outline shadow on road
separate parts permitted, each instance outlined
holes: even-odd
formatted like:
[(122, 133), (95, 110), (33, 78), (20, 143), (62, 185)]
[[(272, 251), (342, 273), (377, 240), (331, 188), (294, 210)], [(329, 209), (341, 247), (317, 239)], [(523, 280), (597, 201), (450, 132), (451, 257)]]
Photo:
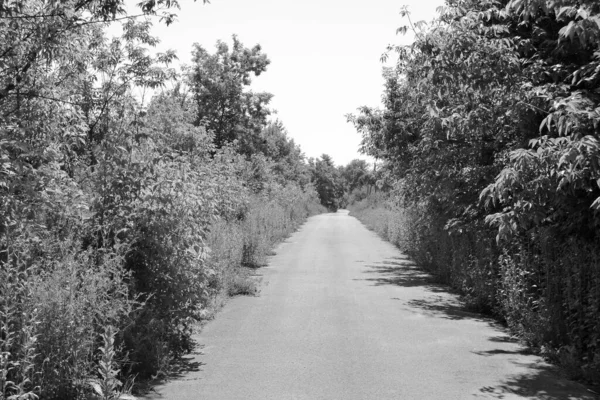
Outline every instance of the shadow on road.
[(493, 342), (504, 343), (518, 343), (518, 339), (514, 337), (510, 336), (503, 335), (499, 335), (499, 336), (490, 337), (488, 340)]
[(493, 319), (469, 309), (449, 286), (439, 283), (435, 277), (419, 268), (414, 262), (407, 257), (394, 257), (380, 262), (364, 265), (367, 269), (363, 272), (369, 276), (361, 280), (372, 282), (374, 286), (392, 285), (410, 288), (418, 287), (425, 290), (426, 296), (420, 299), (413, 299), (406, 302), (409, 311), (417, 312), (421, 314), (455, 320), (466, 319), (476, 319), (494, 323)]
[(501, 399), (513, 399), (515, 395), (528, 399), (553, 400), (599, 400), (600, 396), (593, 390), (565, 378), (558, 367), (543, 362), (540, 358), (535, 356), (532, 348), (517, 345), (517, 340), (511, 336), (501, 335), (489, 337), (489, 341), (495, 343), (499, 347), (510, 346), (506, 348), (497, 348), (481, 351), (472, 351), (473, 354), (485, 357), (507, 357), (514, 365), (527, 370), (528, 372), (510, 377), (495, 385), (485, 386), (479, 389), (482, 397)]
[(472, 351), (473, 354), (482, 355), (480, 356), (488, 357), (496, 355), (529, 355), (534, 354), (532, 350), (525, 347), (521, 348), (508, 350), (506, 349), (495, 349), (483, 351)]
[[(200, 350), (196, 350), (188, 356), (185, 356), (175, 359), (170, 366), (170, 371), (167, 373), (162, 373), (148, 381), (142, 382), (136, 382), (136, 396), (143, 396), (144, 399), (162, 399), (163, 395), (155, 390), (157, 387), (165, 384), (170, 381), (179, 380), (185, 380), (189, 375), (189, 373), (201, 371), (201, 367), (207, 364), (197, 361), (197, 355), (201, 355), (203, 354)], [(200, 349), (204, 346), (197, 345), (195, 349)]]
[(487, 322), (493, 325), (498, 325), (494, 319), (472, 310), (464, 303), (452, 288), (437, 281), (435, 277), (419, 268), (414, 262), (407, 257), (395, 257), (379, 262), (365, 265), (366, 269), (364, 273), (369, 276), (361, 280), (372, 282), (374, 286), (392, 285), (410, 288), (423, 288), (426, 296), (416, 299), (407, 299), (393, 298), (397, 300), (403, 300), (409, 311), (432, 317), (439, 317), (452, 320), (473, 319)]
[(181, 377), (185, 375), (190, 372), (196, 372), (200, 371), (200, 367), (206, 364), (198, 361), (197, 361), (196, 357), (192, 356), (185, 356), (175, 362), (177, 363), (173, 367), (172, 373), (169, 376), (170, 379)]
[(435, 282), (435, 278), (429, 274), (423, 271), (413, 262), (410, 259), (397, 257), (392, 259), (386, 260), (370, 265), (365, 265), (369, 269), (364, 272), (371, 275), (369, 278), (365, 278), (364, 280), (373, 282), (374, 286), (387, 285), (394, 285), (406, 287), (425, 287), (430, 291), (434, 292), (438, 291), (445, 292), (449, 291), (449, 288)]
[[(411, 300), (406, 303), (412, 310), (432, 317), (439, 317), (452, 320), (473, 319), (490, 323), (491, 325), (495, 325), (497, 323), (492, 318), (479, 313), (469, 311), (467, 307), (457, 298), (453, 298), (438, 296), (434, 296), (423, 299), (419, 299)], [(442, 293), (442, 290), (437, 291)]]
[(512, 398), (516, 395), (526, 398), (549, 400), (595, 400), (599, 398), (594, 392), (588, 389), (586, 394), (582, 396), (582, 390), (585, 390), (564, 379), (558, 378), (559, 371), (554, 367), (546, 365), (530, 364), (522, 364), (522, 366), (530, 369), (532, 373), (517, 376), (510, 378), (495, 386), (486, 386), (479, 389), (480, 393), (487, 398), (495, 398), (499, 399)]
[[(545, 400), (596, 400), (600, 399), (597, 393), (591, 389), (570, 381), (563, 377), (558, 367), (544, 363), (537, 357), (532, 357), (534, 353), (531, 348), (519, 346), (510, 348), (479, 351), (472, 351), (472, 353), (485, 357), (508, 357), (514, 365), (527, 369), (529, 372), (504, 379), (500, 384), (481, 387), (479, 391), (483, 397), (500, 399), (511, 398), (515, 395), (526, 398)], [(498, 343), (498, 347), (504, 344), (516, 344), (517, 340), (510, 336), (501, 335), (488, 338), (490, 342)]]
[(505, 379), (501, 383), (480, 388), (477, 397), (501, 399), (513, 399), (517, 396), (545, 400), (567, 400), (571, 399), (590, 400), (600, 400), (593, 392), (588, 390), (588, 395), (580, 395), (586, 390), (580, 385), (561, 377), (557, 368), (543, 362), (540, 358), (533, 355), (532, 349), (518, 345), (518, 340), (509, 334), (506, 328), (492, 317), (471, 310), (450, 287), (436, 282), (435, 277), (425, 272), (407, 257), (396, 257), (375, 263), (366, 264), (363, 273), (367, 276), (362, 280), (371, 282), (373, 286), (393, 285), (408, 288), (423, 288), (422, 292), (414, 297), (410, 295), (403, 298), (391, 298), (402, 303), (407, 311), (427, 316), (452, 320), (469, 320), (483, 322), (493, 327), (498, 334), (488, 338), (490, 345), (489, 349), (471, 352), (481, 357), (504, 357), (517, 366), (525, 368), (528, 372)]

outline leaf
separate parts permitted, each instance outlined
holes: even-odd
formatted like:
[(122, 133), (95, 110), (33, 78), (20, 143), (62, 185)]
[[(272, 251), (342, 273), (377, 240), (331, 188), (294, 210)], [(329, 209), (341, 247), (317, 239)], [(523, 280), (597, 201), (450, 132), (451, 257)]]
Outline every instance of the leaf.
[(396, 29), (396, 34), (399, 34), (406, 35), (406, 34), (408, 31), (408, 26), (402, 26)]
[(117, 399), (120, 400), (137, 400), (137, 397), (134, 396), (130, 394), (126, 394), (122, 393), (118, 395)]
[(434, 103), (433, 101), (428, 104), (427, 105), (427, 110), (428, 110), (431, 117), (438, 118), (439, 116), (439, 109), (436, 107), (435, 102)]
[(556, 19), (559, 20), (568, 19), (566, 18), (571, 19), (577, 15), (578, 11), (576, 7), (570, 6), (564, 6), (562, 7), (561, 7), (556, 15)]
[(104, 394), (101, 386), (99, 382), (100, 381), (98, 381), (94, 379), (88, 379), (86, 382), (88, 386), (89, 386), (93, 389), (96, 394), (100, 396), (104, 396)]

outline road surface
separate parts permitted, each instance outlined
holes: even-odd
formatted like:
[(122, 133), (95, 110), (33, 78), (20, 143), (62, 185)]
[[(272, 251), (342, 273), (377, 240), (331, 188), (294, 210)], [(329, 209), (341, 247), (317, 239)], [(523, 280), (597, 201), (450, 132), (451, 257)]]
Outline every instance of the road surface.
[(531, 399), (560, 400), (597, 398), (581, 386), (558, 377), (550, 366), (515, 343), (503, 329), (486, 317), (465, 311), (457, 300), (445, 287), (435, 284), (396, 248), (382, 240), (345, 211), (313, 217), (277, 249), (268, 266), (259, 271), (262, 276), (261, 294), (256, 297), (233, 298), (196, 338), (200, 346), (199, 353), (189, 359), (189, 371), (158, 387), (145, 398), (151, 400), (326, 400)]

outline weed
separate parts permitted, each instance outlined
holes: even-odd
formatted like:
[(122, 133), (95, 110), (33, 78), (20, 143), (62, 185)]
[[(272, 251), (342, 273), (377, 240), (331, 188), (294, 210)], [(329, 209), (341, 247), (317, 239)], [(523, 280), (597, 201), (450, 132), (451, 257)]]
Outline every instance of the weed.
[(240, 273), (237, 275), (233, 276), (232, 281), (228, 285), (228, 296), (246, 295), (255, 296), (258, 292), (258, 287), (256, 279), (247, 273)]
[(86, 380), (86, 384), (91, 388), (99, 400), (135, 400), (135, 397), (130, 394), (133, 380), (130, 380), (128, 385), (124, 385), (118, 378), (120, 372), (119, 364), (117, 361), (117, 352), (115, 346), (115, 337), (118, 329), (108, 324), (101, 336), (102, 345), (99, 349), (100, 357), (97, 370), (98, 378), (91, 378)]

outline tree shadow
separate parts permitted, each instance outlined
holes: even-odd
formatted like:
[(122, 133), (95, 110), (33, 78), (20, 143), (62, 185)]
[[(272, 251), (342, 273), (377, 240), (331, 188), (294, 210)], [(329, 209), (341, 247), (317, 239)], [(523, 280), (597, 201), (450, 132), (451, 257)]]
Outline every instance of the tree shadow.
[[(411, 311), (419, 310), (419, 313), (434, 317), (438, 317), (446, 319), (455, 320), (472, 319), (486, 322), (492, 325), (500, 325), (493, 318), (477, 312), (472, 311), (461, 301), (457, 298), (453, 297), (432, 296), (422, 299), (416, 299), (408, 301), (406, 304), (410, 307)], [(439, 292), (443, 292), (443, 290), (439, 290)]]
[(479, 389), (479, 392), (489, 398), (495, 398), (499, 399), (512, 398), (516, 395), (526, 398), (533, 398), (543, 400), (567, 400), (571, 399), (588, 400), (598, 400), (599, 398), (596, 393), (578, 384), (559, 377), (557, 368), (549, 365), (542, 365), (535, 363), (515, 363), (527, 368), (531, 372), (509, 378), (497, 385), (491, 386), (486, 386)]
[(168, 367), (168, 371), (160, 371), (149, 383), (153, 386), (155, 386), (172, 380), (184, 378), (187, 374), (201, 371), (201, 367), (205, 365), (205, 363), (198, 360), (198, 356), (201, 356), (205, 354), (200, 350), (205, 346), (201, 345), (196, 345), (195, 350), (188, 355), (175, 358)]
[(366, 266), (369, 269), (363, 272), (372, 276), (360, 280), (373, 282), (373, 286), (392, 285), (407, 287), (424, 287), (430, 291), (435, 292), (451, 292), (450, 288), (439, 283), (435, 277), (419, 268), (413, 261), (408, 258), (396, 257)]
[(410, 292), (409, 298), (401, 296), (392, 299), (402, 302), (406, 310), (413, 313), (432, 317), (453, 320), (472, 320), (479, 321), (493, 327), (496, 333), (488, 337), (491, 346), (471, 353), (484, 357), (503, 357), (526, 371), (521, 374), (510, 376), (497, 384), (479, 388), (479, 396), (487, 398), (508, 399), (518, 396), (543, 400), (567, 400), (571, 399), (592, 400), (600, 400), (592, 392), (586, 391), (590, 394), (585, 396), (586, 389), (581, 385), (560, 377), (557, 368), (541, 362), (540, 357), (535, 357), (533, 349), (519, 345), (519, 340), (511, 336), (505, 325), (491, 316), (479, 312), (462, 299), (457, 292), (447, 285), (442, 284), (432, 275), (422, 270), (407, 257), (395, 257), (366, 265), (363, 272), (366, 277), (360, 280), (371, 282), (373, 286), (393, 285), (408, 288), (422, 288), (423, 292), (417, 292), (416, 298), (410, 297), (416, 292)]
[(206, 364), (205, 363), (198, 361), (195, 355), (203, 355), (199, 352), (189, 356), (185, 356), (178, 359), (172, 364), (172, 370), (165, 376), (169, 379), (173, 379), (180, 378), (191, 372), (199, 372), (201, 367)]
[(472, 351), (472, 353), (485, 357), (507, 357), (516, 366), (527, 371), (527, 372), (509, 377), (498, 384), (481, 387), (478, 391), (487, 398), (495, 398), (499, 399), (512, 398), (516, 395), (526, 398), (533, 398), (543, 400), (600, 400), (600, 395), (590, 388), (570, 380), (563, 376), (559, 367), (542, 362), (539, 357), (534, 357), (536, 353), (533, 348), (519, 345), (513, 346), (519, 342), (516, 338), (506, 335), (492, 336), (487, 339), (491, 342), (498, 343), (500, 347), (506, 345), (510, 347), (481, 351)]
[(511, 336), (504, 335), (501, 335), (497, 336), (491, 337), (487, 340), (494, 342), (503, 343), (517, 343), (520, 341), (516, 338)]
[(141, 396), (146, 399), (150, 399), (162, 398), (163, 396), (155, 390), (156, 388), (167, 383), (167, 382), (175, 380), (186, 380), (190, 373), (200, 372), (202, 366), (206, 365), (206, 363), (196, 360), (198, 355), (203, 355), (202, 351), (196, 350), (189, 355), (176, 358), (169, 366), (169, 370), (165, 372), (161, 371), (150, 379), (136, 382), (134, 393), (137, 396)]
[(472, 351), (471, 353), (479, 355), (486, 357), (497, 355), (532, 355), (536, 353), (533, 350), (525, 347), (521, 348), (505, 350), (507, 349), (497, 349), (482, 351)]
[(483, 321), (503, 329), (500, 323), (493, 318), (479, 312), (461, 299), (457, 291), (445, 284), (440, 283), (437, 277), (423, 270), (407, 256), (391, 258), (367, 265), (364, 274), (370, 276), (361, 280), (372, 282), (374, 286), (391, 285), (410, 288), (417, 287), (424, 289), (424, 296), (418, 299), (409, 300), (397, 298), (394, 299), (405, 301), (408, 311), (426, 315), (432, 317), (439, 317), (452, 320), (471, 319)]

